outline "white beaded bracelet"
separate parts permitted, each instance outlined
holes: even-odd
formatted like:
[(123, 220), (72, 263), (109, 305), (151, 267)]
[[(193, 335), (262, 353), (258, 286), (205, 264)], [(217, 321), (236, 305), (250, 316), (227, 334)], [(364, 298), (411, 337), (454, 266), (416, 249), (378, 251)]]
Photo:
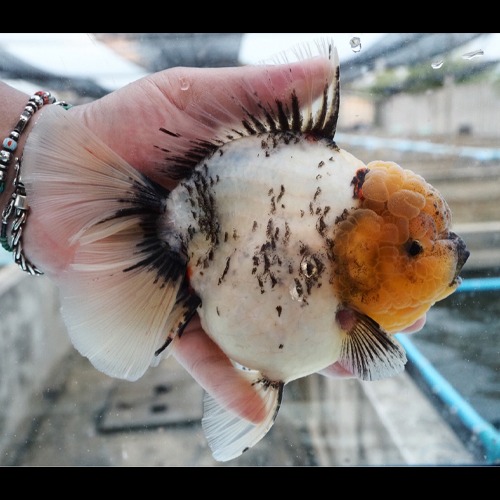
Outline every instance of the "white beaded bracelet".
[[(0, 231), (0, 242), (5, 250), (13, 253), (15, 263), (23, 270), (33, 275), (44, 274), (23, 255), (22, 238), (23, 227), (26, 222), (29, 208), (26, 198), (26, 191), (20, 175), (21, 159), (14, 157), (15, 173), (13, 182), (14, 190), (9, 202), (2, 212)], [(71, 107), (63, 101), (57, 101), (49, 91), (37, 91), (30, 98), (21, 114), (16, 126), (3, 141), (0, 153), (0, 194), (5, 190), (6, 180), (6, 174), (18, 145), (19, 138), (34, 113), (46, 104), (58, 104), (66, 108)], [(8, 228), (11, 224), (10, 239)]]

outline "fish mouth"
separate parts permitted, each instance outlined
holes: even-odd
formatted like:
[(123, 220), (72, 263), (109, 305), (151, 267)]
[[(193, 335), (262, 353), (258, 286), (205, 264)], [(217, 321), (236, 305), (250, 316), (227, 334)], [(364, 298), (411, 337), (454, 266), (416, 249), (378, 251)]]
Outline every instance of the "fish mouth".
[(456, 249), (457, 259), (457, 263), (455, 273), (451, 285), (458, 284), (461, 282), (459, 275), (463, 267), (467, 261), (470, 255), (470, 251), (467, 248), (465, 243), (463, 239), (453, 232), (450, 232), (448, 238), (450, 240), (454, 243)]

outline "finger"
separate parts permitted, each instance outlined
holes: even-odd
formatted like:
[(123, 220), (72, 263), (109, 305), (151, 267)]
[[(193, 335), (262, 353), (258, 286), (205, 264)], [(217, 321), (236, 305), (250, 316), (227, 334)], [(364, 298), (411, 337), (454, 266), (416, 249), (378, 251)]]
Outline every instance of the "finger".
[(425, 326), (426, 320), (426, 315), (424, 314), (423, 316), (416, 321), (411, 325), (403, 330), (402, 331), (401, 333), (415, 333), (419, 331)]
[(247, 380), (242, 377), (240, 371), (234, 367), (228, 358), (206, 334), (201, 327), (199, 318), (195, 317), (190, 323), (175, 346), (173, 354), (179, 363), (188, 371), (204, 390), (211, 394), (220, 404), (238, 413), (241, 417), (257, 423), (266, 417), (260, 397)]
[(333, 363), (333, 364), (322, 370), (318, 371), (319, 374), (325, 376), (329, 378), (356, 378), (351, 372), (347, 370), (343, 367), (337, 362)]
[[(327, 80), (331, 78), (332, 69), (326, 57), (317, 57), (293, 63), (276, 65), (260, 65), (230, 68), (173, 68), (150, 75), (89, 104), (72, 108), (70, 112), (74, 113), (103, 140), (130, 164), (159, 181), (158, 170), (164, 168), (166, 155), (180, 155), (191, 147), (193, 141), (211, 141), (222, 126), (230, 127), (240, 122), (245, 112), (257, 112), (261, 103), (267, 103), (275, 108), (277, 99), (283, 99), (294, 91), (300, 100), (306, 102), (320, 95)], [(160, 129), (170, 131), (172, 135), (167, 134)]]
[(154, 75), (154, 79), (163, 81), (159, 86), (165, 93), (165, 97), (169, 102), (169, 119), (160, 127), (161, 133), (154, 136), (155, 144), (155, 152), (147, 158), (152, 163), (156, 153), (160, 154), (160, 161), (156, 167), (166, 169), (184, 157), (190, 157), (194, 146), (205, 143), (219, 144), (245, 131), (244, 122), (251, 122), (255, 119), (265, 122), (267, 116), (278, 116), (283, 108), (291, 110), (285, 113), (291, 115), (292, 102), (295, 98), (303, 110), (311, 109), (314, 101), (322, 94), (333, 77), (332, 65), (325, 56), (289, 64), (257, 66), (213, 70), (190, 68), (178, 68)]

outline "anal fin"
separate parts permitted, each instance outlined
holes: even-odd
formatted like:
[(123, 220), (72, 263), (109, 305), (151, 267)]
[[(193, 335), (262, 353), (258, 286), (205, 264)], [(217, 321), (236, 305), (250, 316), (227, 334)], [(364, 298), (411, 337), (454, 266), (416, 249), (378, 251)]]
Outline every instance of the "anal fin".
[(252, 370), (242, 372), (249, 381), (259, 393), (266, 416), (261, 422), (255, 423), (240, 417), (235, 413), (219, 404), (211, 395), (205, 392), (204, 403), (204, 415), (202, 421), (202, 426), (213, 455), (216, 460), (224, 462), (236, 458), (259, 442), (267, 433), (273, 425), (278, 413), (281, 404), (284, 382), (272, 382), (262, 377), (260, 373)]

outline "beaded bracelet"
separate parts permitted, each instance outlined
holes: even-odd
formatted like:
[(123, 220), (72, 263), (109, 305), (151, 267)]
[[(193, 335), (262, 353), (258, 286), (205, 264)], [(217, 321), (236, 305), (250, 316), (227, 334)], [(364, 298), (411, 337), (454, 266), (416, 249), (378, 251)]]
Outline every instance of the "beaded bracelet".
[[(0, 242), (5, 250), (13, 253), (15, 263), (23, 270), (33, 275), (39, 275), (44, 274), (23, 255), (22, 236), (23, 227), (26, 222), (29, 206), (26, 200), (26, 191), (20, 175), (21, 161), (18, 157), (14, 157), (15, 173), (13, 182), (14, 190), (9, 202), (2, 212), (0, 232)], [(46, 104), (57, 104), (66, 108), (70, 107), (65, 101), (57, 101), (49, 91), (37, 91), (30, 98), (21, 114), (18, 122), (7, 138), (4, 139), (0, 153), (0, 194), (4, 191), (6, 183), (6, 174), (11, 162), (14, 153), (17, 148), (19, 139), (27, 124), (36, 111)], [(10, 242), (8, 236), (8, 227), (12, 218)]]

